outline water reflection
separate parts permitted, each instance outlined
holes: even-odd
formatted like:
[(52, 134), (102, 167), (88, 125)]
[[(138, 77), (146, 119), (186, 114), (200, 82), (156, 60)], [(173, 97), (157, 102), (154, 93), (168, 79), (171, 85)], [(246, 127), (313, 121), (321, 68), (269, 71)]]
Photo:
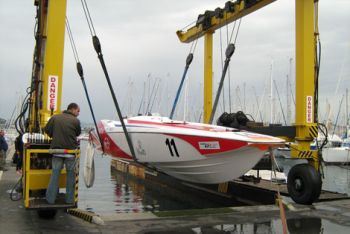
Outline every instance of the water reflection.
[(179, 210), (186, 209), (210, 208), (230, 206), (244, 205), (235, 201), (214, 201), (205, 196), (200, 192), (180, 190), (171, 186), (140, 179), (118, 171), (111, 167), (111, 158), (108, 156), (95, 155), (95, 182), (92, 188), (86, 188), (83, 178), (83, 166), (85, 151), (84, 142), (82, 148), (79, 185), (79, 199), (78, 206), (80, 209), (93, 211), (99, 214), (108, 213), (135, 213), (147, 211)]
[(287, 224), (289, 233), (294, 234), (300, 234), (304, 233), (313, 234), (318, 234), (323, 232), (321, 232), (322, 228), (322, 220), (318, 218), (306, 218), (304, 219), (291, 219), (287, 220)]
[(151, 181), (139, 179), (128, 174), (117, 171), (118, 170), (111, 169), (111, 177), (115, 182), (116, 190), (115, 188), (116, 200), (116, 206), (118, 206), (117, 212), (131, 212), (154, 211), (176, 210), (206, 208), (209, 208), (238, 205), (237, 202), (233, 201), (226, 203), (212, 201), (209, 199), (205, 199), (192, 191), (183, 191), (170, 186)]
[(349, 184), (350, 178), (350, 166), (349, 166), (328, 165), (324, 167), (324, 174), (325, 178), (323, 181), (323, 187), (321, 187), (325, 190), (337, 192), (341, 193), (345, 193), (349, 195), (350, 195), (350, 182)]
[(129, 189), (131, 188), (127, 185), (123, 184), (116, 184), (115, 191), (116, 198), (115, 201), (115, 207), (116, 207), (115, 211), (118, 213), (128, 213), (133, 212), (135, 213), (142, 212), (144, 209), (141, 196), (136, 192), (137, 190)]
[[(168, 230), (162, 230), (148, 231), (144, 233), (151, 234), (180, 233), (193, 233), (197, 234), (214, 233), (238, 233), (243, 234), (247, 233), (251, 234), (272, 233), (280, 233), (282, 229), (280, 220), (276, 219), (267, 222), (250, 223), (240, 224), (224, 224), (209, 226), (211, 225), (198, 227), (188, 228), (183, 228)], [(302, 219), (291, 219), (287, 220), (288, 233), (293, 234), (317, 234), (324, 233), (324, 229), (322, 226), (322, 219), (316, 218), (304, 218)], [(333, 231), (337, 230), (337, 233), (347, 233), (348, 229), (340, 225), (332, 224), (326, 233), (330, 233)]]

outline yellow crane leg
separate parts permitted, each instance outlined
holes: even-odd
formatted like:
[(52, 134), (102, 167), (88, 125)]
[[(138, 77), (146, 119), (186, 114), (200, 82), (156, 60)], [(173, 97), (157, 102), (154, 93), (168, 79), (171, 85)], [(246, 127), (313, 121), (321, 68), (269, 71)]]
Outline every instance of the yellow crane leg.
[(204, 110), (203, 117), (203, 122), (205, 123), (209, 123), (210, 116), (212, 111), (212, 94), (213, 72), (213, 32), (207, 32), (204, 37), (204, 101), (203, 106)]
[(314, 69), (315, 65), (315, 52), (314, 29), (314, 0), (295, 0), (296, 12), (296, 92), (296, 114), (295, 118), (296, 122), (295, 124), (296, 128), (296, 144), (293, 144), (292, 157), (303, 158), (308, 158), (314, 168), (318, 170), (319, 166), (317, 154), (317, 151), (310, 151), (310, 143), (316, 138), (318, 133), (317, 126), (315, 122), (314, 110), (315, 106), (314, 102), (315, 100), (314, 94), (315, 88), (315, 73)]
[(66, 10), (67, 0), (54, 1), (50, 0), (48, 5), (47, 22), (46, 27), (44, 30), (44, 36), (46, 39), (46, 46), (44, 60), (44, 67), (42, 72), (43, 90), (43, 97), (42, 99), (43, 103), (42, 108), (40, 111), (40, 126), (44, 128), (51, 114), (56, 114), (61, 112), (62, 81), (63, 68), (64, 46), (65, 26)]

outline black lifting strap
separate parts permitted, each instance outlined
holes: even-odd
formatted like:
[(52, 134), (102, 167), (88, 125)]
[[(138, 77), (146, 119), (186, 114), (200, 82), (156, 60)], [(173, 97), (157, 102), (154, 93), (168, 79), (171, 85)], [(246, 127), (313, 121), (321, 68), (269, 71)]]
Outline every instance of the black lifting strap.
[(174, 115), (175, 109), (180, 95), (184, 81), (190, 65), (193, 59), (193, 53), (189, 53), (186, 59), (186, 64), (182, 78), (178, 89), (177, 92), (172, 108), (170, 116), (170, 119), (172, 119)]
[(120, 110), (119, 105), (116, 98), (115, 93), (112, 86), (103, 57), (100, 41), (96, 35), (92, 36), (93, 41), (93, 45), (96, 52), (104, 73), (112, 96), (113, 101), (117, 111), (117, 113), (121, 123), (129, 148), (134, 161), (138, 161), (136, 157), (135, 153), (130, 137), (128, 133)]
[(222, 89), (224, 81), (227, 71), (230, 61), (230, 59), (233, 54), (235, 50), (235, 45), (231, 43), (230, 43), (227, 48), (225, 53), (226, 57), (224, 66), (221, 78), (216, 96), (213, 107), (210, 117), (209, 122), (209, 124), (212, 124), (215, 113)]
[(77, 50), (75, 44), (73, 36), (69, 23), (68, 19), (66, 17), (66, 26), (68, 34), (72, 48), (73, 53), (76, 63), (76, 65), (77, 71), (81, 79), (84, 89), (89, 106), (90, 110), (94, 123), (96, 130), (101, 146), (102, 151), (104, 154), (104, 146), (100, 136), (96, 121), (92, 106), (90, 100), (86, 85), (84, 77), (83, 68), (80, 62), (79, 63), (79, 58)]
[(96, 121), (95, 116), (90, 100), (86, 85), (83, 72), (83, 68), (80, 62), (77, 62), (76, 67), (77, 65), (77, 70), (82, 82), (86, 96), (89, 106), (92, 116), (96, 130), (101, 146), (102, 151), (104, 154), (104, 146), (100, 135)]

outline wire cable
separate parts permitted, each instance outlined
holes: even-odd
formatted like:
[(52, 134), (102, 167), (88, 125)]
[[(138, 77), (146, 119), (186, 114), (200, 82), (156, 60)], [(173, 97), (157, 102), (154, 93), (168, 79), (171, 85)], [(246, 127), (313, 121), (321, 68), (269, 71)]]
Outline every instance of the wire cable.
[[(219, 33), (220, 39), (220, 54), (221, 66), (221, 70), (223, 70), (224, 66), (223, 52), (222, 43), (222, 31), (220, 26), (220, 35)], [(223, 89), (223, 112), (226, 112), (225, 107), (225, 89)], [(230, 87), (229, 88), (230, 90)]]
[(197, 45), (198, 37), (192, 44), (190, 48), (190, 51), (186, 59), (186, 62), (183, 74), (174, 100), (171, 112), (169, 118), (171, 119), (174, 117), (175, 111), (179, 97), (180, 97), (181, 92), (186, 76), (189, 69), (189, 67), (193, 60), (193, 55)]
[(96, 34), (96, 32), (94, 28), (92, 19), (90, 15), (86, 1), (87, 0), (81, 0), (83, 7), (85, 16), (87, 20), (92, 38), (94, 48), (96, 52), (106, 79), (112, 98), (123, 130), (131, 155), (134, 161), (140, 164), (141, 164), (136, 157), (135, 151), (130, 137), (125, 125), (124, 121), (118, 102), (112, 85), (110, 79), (105, 62), (103, 58), (101, 44)]
[(66, 22), (66, 27), (68, 34), (71, 46), (73, 53), (76, 63), (78, 63), (80, 61), (79, 58), (75, 43), (71, 29), (68, 18), (66, 16), (65, 24)]
[(273, 80), (273, 81), (277, 94), (280, 106), (283, 118), (284, 121), (286, 126), (287, 126), (287, 124), (284, 112), (283, 107), (279, 93), (277, 85), (275, 80)]
[(73, 36), (69, 23), (67, 16), (65, 22), (66, 22), (66, 26), (69, 38), (73, 53), (76, 63), (78, 73), (81, 79), (86, 96), (90, 110), (93, 120), (101, 147), (103, 153), (105, 152), (104, 147), (104, 145), (101, 138), (97, 124), (94, 112), (92, 106), (87, 88), (85, 81), (83, 72), (83, 68), (79, 60), (78, 52), (77, 51)]
[(92, 22), (93, 22), (91, 17), (90, 12), (87, 5), (86, 0), (81, 0), (82, 6), (83, 6), (84, 14), (86, 18), (88, 25), (91, 35), (92, 36), (96, 35), (96, 32)]

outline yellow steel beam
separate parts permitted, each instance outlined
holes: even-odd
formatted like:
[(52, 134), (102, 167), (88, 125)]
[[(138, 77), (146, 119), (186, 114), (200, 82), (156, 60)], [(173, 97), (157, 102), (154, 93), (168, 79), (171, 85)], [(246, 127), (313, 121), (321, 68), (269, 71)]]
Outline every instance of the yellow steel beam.
[[(296, 125), (311, 125), (314, 121), (314, 92), (315, 88), (314, 79), (314, 61), (315, 55), (314, 32), (314, 0), (296, 0), (296, 71)], [(308, 134), (301, 132), (296, 136), (300, 135), (302, 137)]]
[(203, 25), (194, 26), (190, 28), (185, 32), (180, 30), (176, 32), (178, 37), (181, 42), (188, 43), (192, 41), (205, 35), (207, 31), (213, 32), (217, 29), (226, 25), (255, 11), (277, 0), (252, 0), (248, 1), (240, 0), (233, 3), (234, 5), (234, 12), (223, 11), (223, 17), (219, 18), (215, 16), (211, 17), (211, 27), (207, 29), (203, 29)]
[[(317, 125), (315, 122), (314, 110), (315, 106), (314, 103), (315, 99), (314, 95), (315, 89), (315, 75), (314, 71), (315, 67), (315, 51), (314, 28), (315, 23), (314, 20), (314, 0), (296, 0), (295, 3), (296, 15), (295, 20), (296, 18), (296, 117), (295, 115), (296, 123), (296, 138), (297, 143), (293, 146), (292, 155), (294, 157), (299, 157), (300, 152), (310, 152), (310, 144), (317, 135)], [(317, 170), (318, 166), (318, 160), (312, 160), (313, 165)], [(310, 158), (318, 159), (314, 154)], [(312, 154), (310, 153), (302, 153), (305, 154)]]
[(40, 126), (44, 127), (51, 115), (61, 112), (62, 81), (63, 65), (64, 47), (65, 25), (66, 10), (67, 0), (48, 0), (48, 10), (47, 15), (46, 26), (44, 32), (44, 36), (46, 39), (44, 62), (44, 67), (42, 73), (43, 90), (43, 95), (41, 98), (42, 102), (42, 106), (40, 110)]
[(207, 32), (204, 37), (204, 90), (204, 112), (203, 117), (204, 123), (209, 123), (209, 121), (212, 109), (212, 87), (213, 79), (212, 75), (213, 69), (212, 70), (213, 62), (213, 33), (211, 32)]

